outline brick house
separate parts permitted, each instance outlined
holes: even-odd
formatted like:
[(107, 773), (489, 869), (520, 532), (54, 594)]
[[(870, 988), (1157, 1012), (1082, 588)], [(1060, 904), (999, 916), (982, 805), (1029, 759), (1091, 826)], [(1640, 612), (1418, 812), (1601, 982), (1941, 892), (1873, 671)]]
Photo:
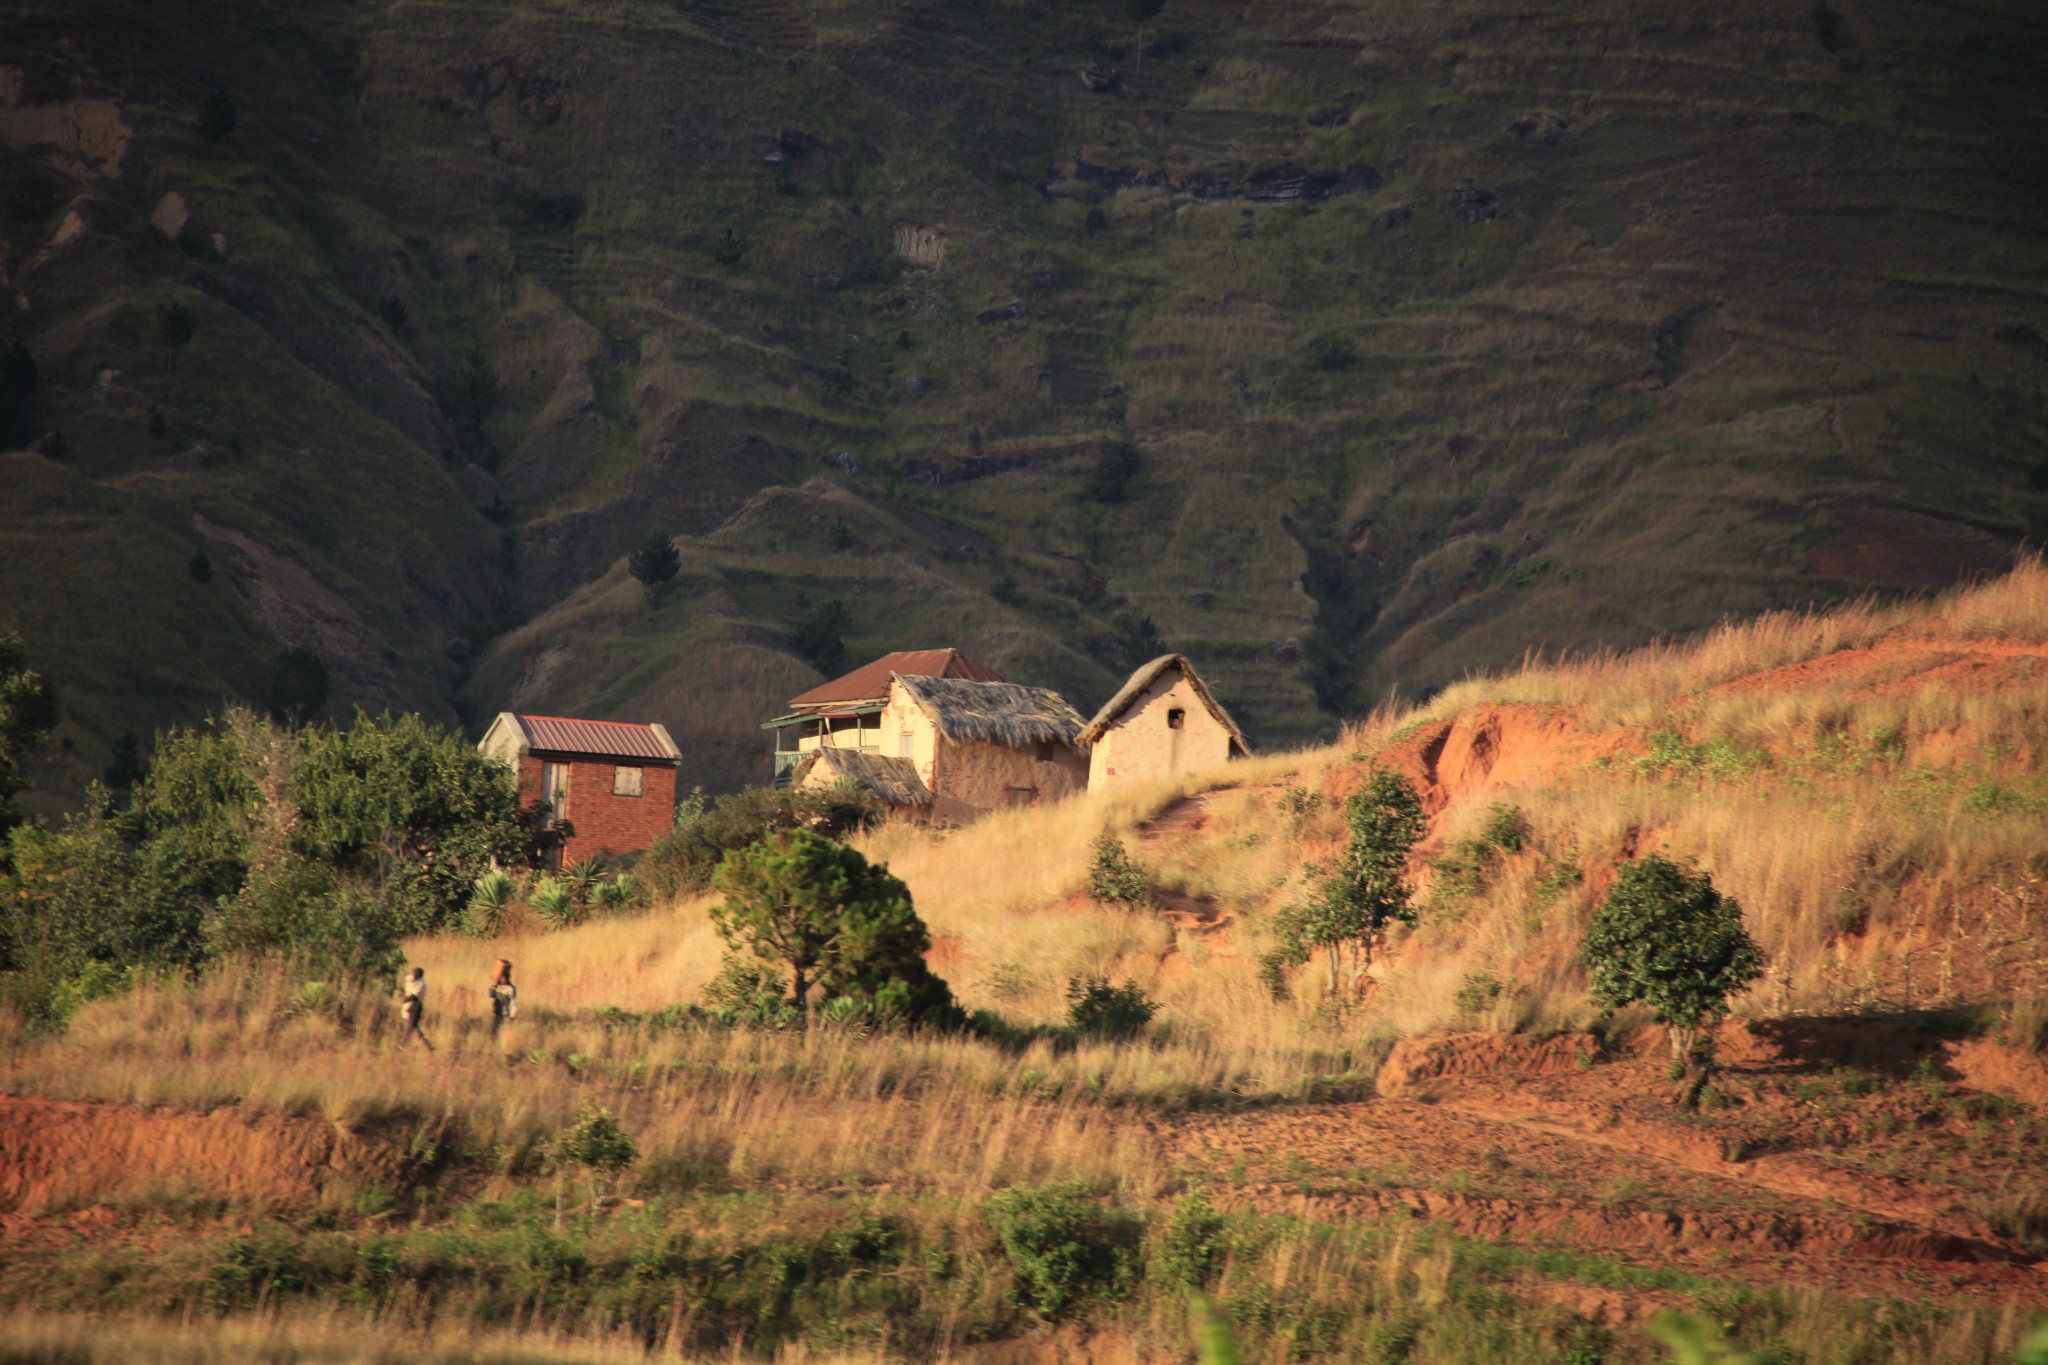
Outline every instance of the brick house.
[(556, 854), (556, 866), (569, 866), (593, 857), (616, 859), (642, 852), (674, 826), (680, 753), (664, 726), (530, 715), (502, 711), (479, 743), (480, 751), (518, 771), (521, 806), (544, 805), (572, 827), (573, 835)]

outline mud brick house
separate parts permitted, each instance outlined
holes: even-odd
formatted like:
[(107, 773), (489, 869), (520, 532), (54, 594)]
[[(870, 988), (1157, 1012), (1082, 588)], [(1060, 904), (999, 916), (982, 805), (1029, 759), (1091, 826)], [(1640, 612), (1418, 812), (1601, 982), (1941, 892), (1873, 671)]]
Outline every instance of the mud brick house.
[(674, 825), (680, 752), (663, 726), (500, 712), (478, 746), (483, 753), (514, 768), (519, 776), (521, 805), (544, 805), (574, 830), (556, 856), (557, 866), (571, 865), (593, 857), (614, 859), (642, 852)]
[(826, 785), (849, 779), (871, 789), (896, 816), (949, 824), (966, 823), (993, 809), (1055, 800), (1086, 789), (1087, 759), (1075, 742), (1082, 718), (1058, 693), (1010, 682), (984, 664), (954, 649), (893, 653), (791, 700), (789, 713), (765, 724), (777, 733), (776, 784)]
[(1185, 656), (1167, 653), (1143, 665), (1079, 733), (1076, 741), (1089, 752), (1088, 790), (1199, 770), (1250, 754), (1249, 746), (1238, 726), (1216, 699)]

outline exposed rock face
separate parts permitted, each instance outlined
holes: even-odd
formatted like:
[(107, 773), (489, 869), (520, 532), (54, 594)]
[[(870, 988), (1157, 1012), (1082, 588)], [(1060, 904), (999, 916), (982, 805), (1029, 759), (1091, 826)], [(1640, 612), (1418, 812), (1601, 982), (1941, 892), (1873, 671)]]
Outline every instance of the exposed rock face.
[(178, 191), (169, 191), (164, 194), (151, 214), (151, 225), (173, 242), (178, 241), (192, 218), (184, 197)]
[(948, 241), (939, 229), (923, 224), (902, 223), (892, 228), (892, 248), (896, 257), (908, 265), (926, 269), (938, 269), (944, 265), (948, 250)]

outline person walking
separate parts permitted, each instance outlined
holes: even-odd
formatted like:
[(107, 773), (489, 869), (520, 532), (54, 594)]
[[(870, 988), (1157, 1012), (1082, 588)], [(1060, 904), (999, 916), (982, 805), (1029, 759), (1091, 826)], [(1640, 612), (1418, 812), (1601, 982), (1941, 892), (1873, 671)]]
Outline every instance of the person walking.
[(421, 1028), (426, 988), (423, 968), (413, 967), (409, 976), (401, 978), (401, 1007), (403, 1026), (400, 1047), (402, 1051), (416, 1035), (429, 1052), (436, 1050)]
[(495, 961), (493, 981), (489, 989), (492, 1009), (491, 1037), (495, 1040), (501, 1029), (517, 1015), (517, 992), (512, 980), (512, 965), (509, 960), (501, 958)]

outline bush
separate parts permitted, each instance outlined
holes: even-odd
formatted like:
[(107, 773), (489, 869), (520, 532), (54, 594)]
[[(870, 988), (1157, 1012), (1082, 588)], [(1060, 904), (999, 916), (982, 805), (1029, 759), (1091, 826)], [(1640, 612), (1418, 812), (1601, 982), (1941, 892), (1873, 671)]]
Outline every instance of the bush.
[(1107, 505), (1121, 503), (1128, 497), (1130, 486), (1141, 469), (1142, 463), (1137, 447), (1127, 440), (1115, 440), (1105, 444), (1083, 490), (1084, 496), (1091, 501)]
[(1119, 1040), (1132, 1038), (1142, 1032), (1159, 1010), (1159, 1004), (1148, 997), (1134, 982), (1114, 987), (1105, 978), (1084, 976), (1070, 979), (1066, 995), (1068, 1002), (1068, 1026), (1078, 1033), (1093, 1037)]
[(1481, 836), (1485, 842), (1505, 852), (1514, 853), (1522, 849), (1526, 834), (1526, 823), (1519, 807), (1508, 803), (1495, 802), (1490, 805), (1486, 822)]
[(1610, 1009), (1633, 1003), (1647, 1004), (1670, 1027), (1674, 1060), (1691, 1057), (1699, 1030), (1725, 1016), (1728, 998), (1762, 974), (1762, 954), (1744, 928), (1740, 903), (1720, 895), (1705, 872), (1685, 870), (1655, 853), (1624, 864), (1589, 926), (1583, 949), (1595, 1003)]
[(1115, 1301), (1128, 1294), (1137, 1269), (1135, 1221), (1117, 1211), (1091, 1201), (1084, 1183), (1065, 1180), (1034, 1187), (1014, 1187), (994, 1195), (985, 1206), (984, 1214), (1020, 1284), (1019, 1298), (1042, 1317), (1053, 1322), (1065, 1318), (1092, 1299)]
[(1227, 1226), (1226, 1217), (1212, 1208), (1204, 1195), (1198, 1191), (1183, 1196), (1178, 1202), (1160, 1242), (1156, 1256), (1159, 1277), (1167, 1283), (1186, 1290), (1199, 1291), (1205, 1286), (1216, 1270), (1224, 1244)]
[(680, 556), (670, 535), (662, 530), (652, 530), (629, 555), (627, 561), (629, 573), (642, 584), (650, 604), (656, 603), (665, 586), (677, 576), (680, 568)]
[(1311, 364), (1319, 371), (1336, 372), (1354, 367), (1358, 362), (1356, 348), (1348, 339), (1326, 334), (1312, 339), (1308, 345), (1308, 353)]
[(705, 889), (724, 854), (780, 832), (801, 829), (836, 840), (871, 827), (882, 819), (881, 803), (865, 787), (846, 790), (836, 787), (823, 790), (753, 788), (719, 797), (707, 807), (698, 791), (679, 805), (677, 827), (654, 843), (635, 867), (639, 878), (655, 895), (667, 899)]
[(615, 1116), (608, 1109), (586, 1104), (577, 1123), (562, 1132), (554, 1142), (552, 1155), (560, 1166), (582, 1166), (590, 1178), (592, 1203), (602, 1197), (605, 1182), (614, 1178), (640, 1156), (637, 1146), (619, 1125)]
[(1105, 830), (1095, 841), (1088, 883), (1090, 896), (1099, 903), (1137, 909), (1147, 905), (1151, 899), (1149, 877), (1144, 867), (1125, 848), (1120, 839)]

